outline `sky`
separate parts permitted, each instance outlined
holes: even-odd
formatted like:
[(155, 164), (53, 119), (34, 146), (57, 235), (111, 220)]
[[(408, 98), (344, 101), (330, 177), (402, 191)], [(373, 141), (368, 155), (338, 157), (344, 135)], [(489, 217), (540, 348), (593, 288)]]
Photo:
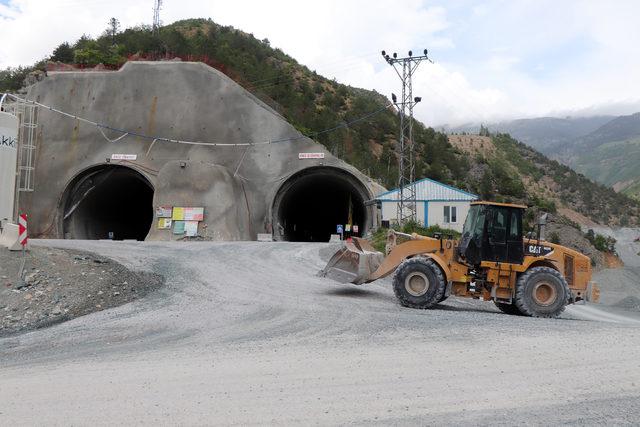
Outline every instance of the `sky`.
[[(376, 90), (387, 96), (400, 93), (401, 81), (380, 55), (382, 49), (405, 56), (408, 51), (421, 52), (427, 48), (434, 63), (421, 63), (413, 81), (413, 94), (424, 99), (414, 110), (416, 117), (429, 126), (456, 125), (543, 116), (583, 116), (603, 114), (630, 114), (640, 110), (640, 1), (519, 0), (503, 1), (338, 0), (308, 1), (301, 0), (231, 1), (164, 0), (160, 16), (164, 24), (187, 18), (210, 18), (220, 24), (233, 26), (271, 43), (322, 75), (353, 86)], [(0, 0), (0, 68), (30, 64), (49, 55), (56, 46), (65, 41), (73, 42), (85, 33), (94, 36), (103, 33), (110, 17), (117, 17), (123, 28), (152, 22), (154, 0)]]

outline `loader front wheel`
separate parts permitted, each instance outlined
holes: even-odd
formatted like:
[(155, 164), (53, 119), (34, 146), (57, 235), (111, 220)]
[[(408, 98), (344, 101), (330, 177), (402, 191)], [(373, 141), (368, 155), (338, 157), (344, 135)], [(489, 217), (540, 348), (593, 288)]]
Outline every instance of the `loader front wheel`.
[(569, 302), (570, 295), (571, 295), (569, 287), (565, 279), (557, 270), (547, 267), (533, 267), (518, 278), (516, 285), (515, 305), (523, 314), (534, 317), (543, 317), (547, 318), (556, 317), (562, 313)]
[(423, 257), (415, 257), (404, 261), (398, 267), (393, 278), (393, 284), (394, 292), (401, 305), (408, 307), (422, 309), (430, 308), (440, 302), (445, 292), (445, 281), (444, 276), (438, 265), (433, 260)]

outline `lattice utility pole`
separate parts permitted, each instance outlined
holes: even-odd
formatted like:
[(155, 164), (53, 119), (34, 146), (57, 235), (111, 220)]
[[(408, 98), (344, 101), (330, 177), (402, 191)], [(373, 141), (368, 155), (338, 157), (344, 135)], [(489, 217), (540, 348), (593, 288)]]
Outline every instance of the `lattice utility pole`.
[(397, 100), (396, 95), (392, 93), (392, 99), (399, 111), (400, 123), (400, 128), (398, 149), (399, 169), (398, 186), (399, 190), (397, 210), (397, 219), (400, 225), (410, 221), (416, 221), (416, 197), (414, 184), (415, 178), (415, 149), (412, 136), (413, 124), (413, 107), (421, 101), (421, 97), (412, 97), (412, 76), (421, 62), (425, 60), (434, 63), (429, 59), (427, 48), (421, 56), (413, 56), (412, 51), (408, 51), (408, 57), (398, 58), (395, 52), (390, 56), (383, 50), (382, 55), (388, 64), (392, 66), (402, 81), (401, 102)]
[(161, 22), (160, 19), (160, 11), (162, 7), (162, 0), (154, 0), (153, 17), (153, 24), (152, 29), (154, 34), (158, 34)]

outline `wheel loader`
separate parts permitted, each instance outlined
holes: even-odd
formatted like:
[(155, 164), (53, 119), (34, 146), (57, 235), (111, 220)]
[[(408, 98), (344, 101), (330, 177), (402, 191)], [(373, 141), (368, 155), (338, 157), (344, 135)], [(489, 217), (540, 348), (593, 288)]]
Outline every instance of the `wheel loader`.
[(569, 248), (546, 241), (541, 237), (546, 220), (546, 214), (539, 219), (537, 236), (523, 237), (523, 215), (527, 206), (512, 204), (477, 201), (472, 202), (459, 240), (439, 235), (433, 237), (389, 231), (385, 256), (364, 239), (354, 238), (333, 255), (319, 275), (344, 283), (350, 282), (359, 285), (383, 278), (393, 273), (393, 290), (402, 306), (422, 309), (431, 308), (451, 295), (493, 301), (500, 310), (509, 314), (539, 317), (556, 317), (565, 309), (566, 305), (580, 301), (599, 301), (599, 289), (591, 280), (591, 258)]

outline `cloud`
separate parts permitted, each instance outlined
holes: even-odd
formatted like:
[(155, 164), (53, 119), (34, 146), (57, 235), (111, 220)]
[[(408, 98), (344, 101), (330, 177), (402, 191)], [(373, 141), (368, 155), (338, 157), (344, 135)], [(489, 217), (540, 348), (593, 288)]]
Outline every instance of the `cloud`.
[[(419, 52), (428, 47), (435, 64), (421, 64), (414, 82), (414, 94), (424, 100), (416, 107), (415, 115), (429, 125), (454, 124), (563, 113), (596, 111), (625, 112), (640, 102), (640, 27), (635, 22), (640, 13), (640, 2), (620, 0), (612, 7), (610, 3), (594, 1), (561, 2), (546, 0), (531, 2), (486, 1), (481, 5), (460, 1), (455, 2), (332, 0), (315, 3), (287, 0), (265, 2), (245, 1), (225, 1), (165, 0), (161, 18), (166, 24), (184, 18), (209, 17), (222, 25), (232, 25), (261, 38), (269, 38), (273, 47), (278, 47), (320, 74), (354, 86), (374, 89), (386, 95), (400, 91), (400, 80), (379, 54), (382, 49), (403, 54), (410, 49)], [(75, 41), (83, 34), (97, 35), (103, 32), (111, 16), (120, 19), (123, 28), (151, 22), (153, 1), (95, 0), (9, 0), (0, 2), (0, 67), (29, 64), (46, 56), (62, 41)]]

